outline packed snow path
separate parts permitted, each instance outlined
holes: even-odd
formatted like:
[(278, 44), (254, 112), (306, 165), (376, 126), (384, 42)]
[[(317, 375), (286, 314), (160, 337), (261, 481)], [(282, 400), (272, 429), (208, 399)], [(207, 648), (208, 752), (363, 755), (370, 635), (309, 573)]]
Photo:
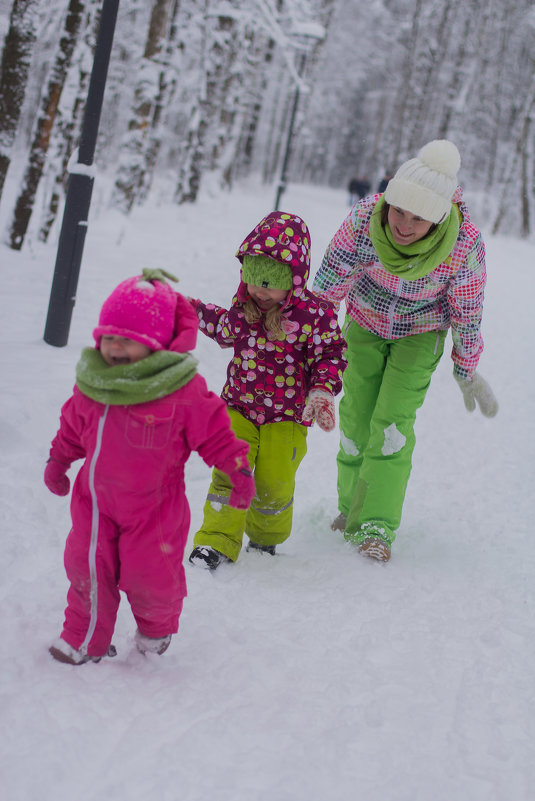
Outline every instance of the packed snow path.
[[(63, 546), (69, 527), (68, 500), (49, 495), (41, 479), (61, 405), (70, 393), (80, 349), (89, 344), (101, 302), (118, 282), (150, 265), (177, 273), (183, 293), (228, 305), (237, 284), (236, 246), (272, 204), (272, 192), (250, 185), (229, 195), (205, 194), (196, 206), (137, 209), (128, 221), (108, 212), (90, 223), (69, 345), (57, 350), (42, 341), (55, 255), (55, 243), (21, 255), (5, 248), (0, 322), (4, 371), (0, 418), (2, 527), (0, 640), (2, 644), (0, 771), (3, 797), (12, 801), (146, 801), (356, 801), (529, 801), (535, 785), (534, 603), (535, 571), (532, 522), (534, 415), (531, 346), (534, 245), (486, 236), (489, 276), (483, 331), (487, 346), (479, 367), (499, 397), (500, 412), (492, 421), (466, 411), (451, 373), (450, 340), (417, 423), (417, 446), (402, 525), (387, 566), (364, 559), (328, 527), (336, 512), (336, 434), (310, 431), (309, 452), (298, 474), (293, 534), (275, 556), (243, 552), (235, 565), (223, 565), (214, 575), (187, 565), (189, 591), (179, 631), (164, 657), (140, 657), (133, 644), (134, 623), (126, 601), (122, 602), (116, 633), (117, 658), (75, 668), (53, 662), (46, 649), (61, 629), (67, 584), (62, 565)], [(282, 207), (302, 215), (312, 230), (313, 274), (328, 241), (347, 212), (345, 192), (291, 186)], [(200, 335), (197, 351), (199, 369), (215, 392), (221, 389), (229, 354)], [(191, 538), (199, 523), (211, 472), (196, 455), (188, 464), (187, 485), (192, 514)]]

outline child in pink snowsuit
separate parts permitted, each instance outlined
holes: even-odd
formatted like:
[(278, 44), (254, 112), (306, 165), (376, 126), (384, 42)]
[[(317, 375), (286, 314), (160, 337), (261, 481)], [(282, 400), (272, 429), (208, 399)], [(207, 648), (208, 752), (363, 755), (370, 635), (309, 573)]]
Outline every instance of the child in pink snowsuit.
[(190, 512), (185, 492), (184, 466), (193, 449), (208, 463), (227, 474), (233, 486), (230, 504), (246, 510), (254, 493), (254, 481), (247, 461), (248, 445), (233, 434), (225, 402), (209, 391), (203, 378), (196, 374), (196, 361), (189, 351), (196, 345), (197, 317), (189, 303), (164, 280), (168, 275), (158, 270), (144, 270), (142, 275), (122, 282), (104, 303), (94, 337), (97, 348), (85, 348), (76, 369), (76, 383), (73, 394), (62, 408), (59, 432), (53, 440), (45, 473), (45, 483), (54, 494), (67, 495), (70, 485), (66, 472), (74, 460), (84, 459), (74, 484), (71, 503), (72, 527), (66, 542), (64, 561), (70, 583), (63, 632), (49, 649), (54, 659), (74, 665), (96, 660), (115, 651), (111, 643), (122, 589), (126, 595), (137, 623), (136, 644), (139, 651), (163, 654), (177, 628), (187, 585), (182, 561), (190, 524)]

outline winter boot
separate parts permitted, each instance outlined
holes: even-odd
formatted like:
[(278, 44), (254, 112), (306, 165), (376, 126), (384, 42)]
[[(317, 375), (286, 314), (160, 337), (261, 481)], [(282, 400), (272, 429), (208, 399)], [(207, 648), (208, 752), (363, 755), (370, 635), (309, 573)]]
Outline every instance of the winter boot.
[(340, 512), (337, 517), (333, 521), (330, 528), (334, 531), (344, 531), (346, 526), (346, 515)]
[(230, 560), (226, 556), (215, 549), (208, 546), (196, 546), (192, 551), (189, 557), (188, 561), (197, 567), (214, 570), (222, 563)]
[[(102, 657), (92, 656), (85, 654), (69, 645), (64, 639), (58, 637), (49, 648), (49, 652), (53, 658), (60, 662), (72, 665), (80, 665), (89, 662), (93, 662), (98, 663)], [(113, 657), (118, 654), (114, 645), (110, 645), (106, 656)]]
[(373, 536), (365, 539), (358, 547), (359, 552), (363, 555), (386, 563), (390, 558), (391, 554), (390, 546), (385, 540), (378, 536)]
[(170, 643), (172, 635), (170, 634), (160, 638), (153, 638), (143, 635), (138, 629), (134, 636), (135, 643), (138, 650), (141, 654), (152, 653), (160, 655), (166, 651)]
[(276, 545), (263, 545), (256, 543), (250, 540), (246, 547), (246, 551), (256, 550), (267, 553), (271, 555), (276, 555)]

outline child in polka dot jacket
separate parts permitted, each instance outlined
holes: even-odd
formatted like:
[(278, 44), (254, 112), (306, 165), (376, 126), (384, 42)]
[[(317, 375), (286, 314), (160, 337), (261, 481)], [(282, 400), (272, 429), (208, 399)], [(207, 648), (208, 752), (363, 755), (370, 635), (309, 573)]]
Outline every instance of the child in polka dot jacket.
[(334, 306), (328, 301), (318, 300), (306, 287), (310, 264), (310, 236), (306, 223), (297, 215), (274, 211), (261, 220), (240, 246), (236, 255), (242, 266), (240, 283), (230, 309), (192, 299), (200, 321), (200, 330), (223, 348), (233, 348), (235, 354), (228, 365), (227, 378), (221, 396), (226, 401), (235, 436), (249, 443), (249, 461), (255, 477), (256, 493), (249, 510), (237, 510), (227, 503), (231, 487), (227, 476), (215, 468), (205, 505), (203, 524), (194, 539), (194, 548), (188, 560), (195, 565), (215, 570), (222, 561), (236, 561), (241, 550), (243, 533), (250, 539), (247, 547), (274, 554), (276, 546), (288, 538), (291, 532), (296, 471), (306, 452), (307, 430), (315, 420), (324, 431), (331, 431), (335, 426), (334, 397), (340, 392), (346, 345), (341, 335)]

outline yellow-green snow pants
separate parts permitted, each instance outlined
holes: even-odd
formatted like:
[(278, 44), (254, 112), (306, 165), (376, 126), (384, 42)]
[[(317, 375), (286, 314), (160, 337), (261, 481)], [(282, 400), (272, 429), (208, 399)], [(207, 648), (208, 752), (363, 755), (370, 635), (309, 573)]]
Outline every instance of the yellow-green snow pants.
[(347, 317), (343, 332), (348, 345), (348, 366), (343, 375), (343, 396), (340, 403), (340, 449), (337, 457), (339, 510), (347, 516), (345, 532), (346, 539), (359, 545), (368, 535), (379, 535), (392, 544), (400, 523), (403, 503), (412, 464), (412, 455), (415, 443), (414, 426), (417, 410), (423, 403), (433, 374), (443, 353), (446, 331), (434, 331), (393, 340), (383, 339), (361, 327)]
[(194, 536), (194, 545), (211, 546), (235, 562), (241, 550), (244, 531), (253, 542), (263, 545), (275, 545), (281, 543), (290, 536), (293, 516), (293, 499), (297, 469), (306, 452), (307, 427), (290, 421), (256, 425), (233, 409), (228, 407), (232, 428), (237, 437), (248, 442), (250, 447), (248, 458), (255, 477), (256, 493), (249, 510), (240, 510), (227, 505), (231, 487), (229, 476), (215, 468), (204, 507), (204, 518), (201, 528)]

